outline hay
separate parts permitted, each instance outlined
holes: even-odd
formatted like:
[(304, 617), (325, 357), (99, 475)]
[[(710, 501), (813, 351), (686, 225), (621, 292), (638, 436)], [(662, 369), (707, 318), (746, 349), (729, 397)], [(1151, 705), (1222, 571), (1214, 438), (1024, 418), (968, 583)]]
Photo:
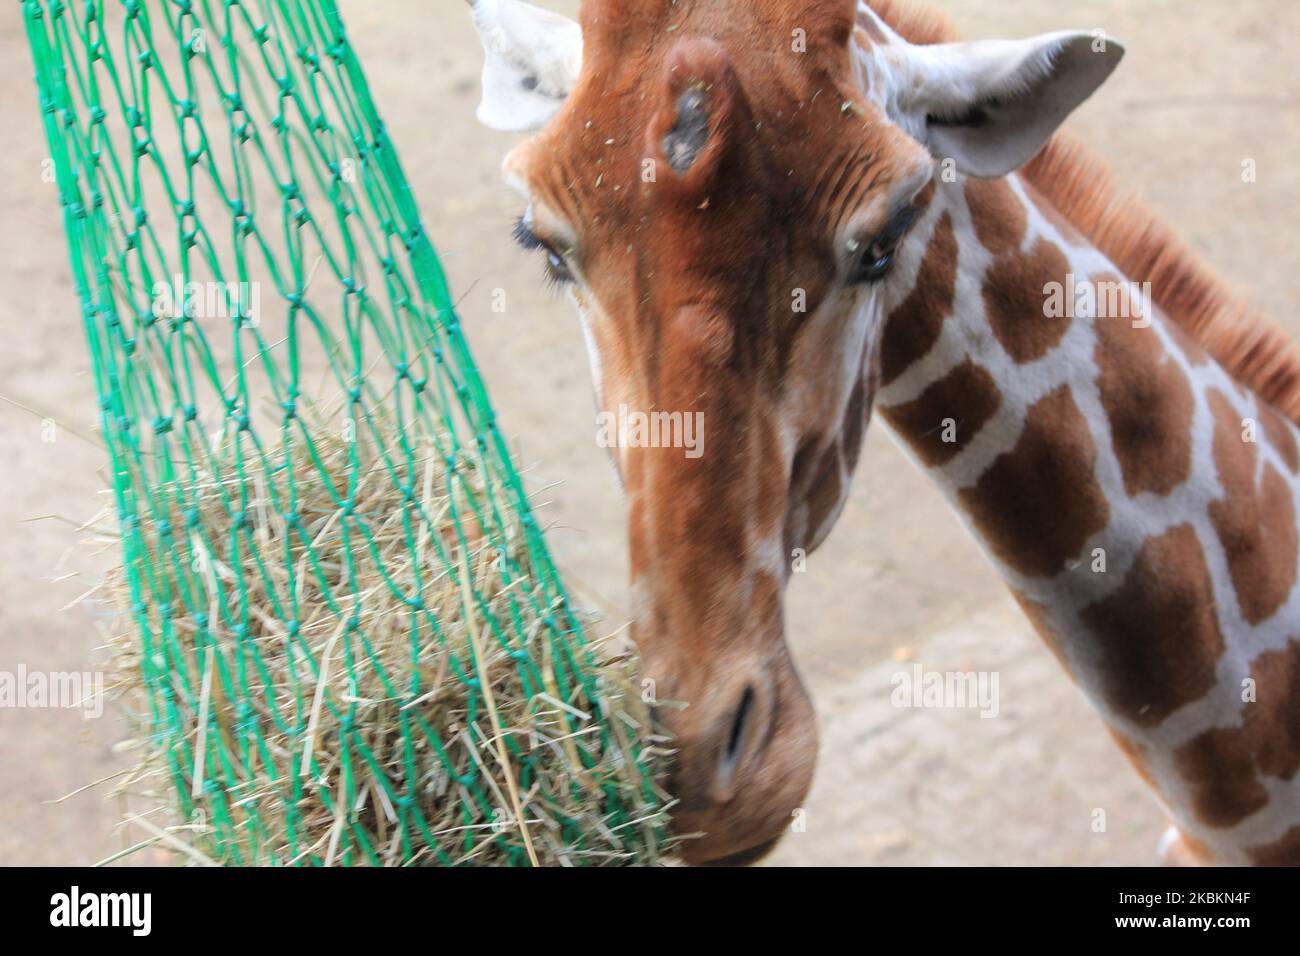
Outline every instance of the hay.
[[(420, 482), (404, 491), (373, 440), (329, 438), (320, 425), (308, 429), (315, 439), (269, 450), (277, 488), (260, 479), (237, 480), (238, 440), (220, 440), (207, 466), (184, 484), (189, 517), (171, 513), (161, 526), (188, 529), (185, 542), (157, 527), (146, 532), (155, 568), (190, 561), (204, 590), (179, 613), (150, 608), (119, 616), (110, 643), (117, 687), (135, 721), (137, 763), (118, 790), (154, 802), (149, 811), (131, 817), (182, 862), (343, 865), (654, 864), (665, 856), (667, 798), (655, 781), (667, 756), (635, 679), (635, 660), (627, 654), (599, 659), (570, 635), (556, 633), (550, 608), (534, 606), (526, 539), (511, 515), (492, 515), (492, 534), (485, 534), (472, 504), (490, 498), (489, 477), (463, 452), (449, 472), (445, 443), (424, 442), (415, 457)], [(120, 568), (107, 580), (120, 608), (133, 606)], [(151, 682), (142, 646), (168, 658)], [(284, 515), (290, 484), (296, 489), (298, 524)], [(418, 589), (426, 615), (407, 600)], [(359, 521), (369, 528), (369, 542), (356, 533)]]

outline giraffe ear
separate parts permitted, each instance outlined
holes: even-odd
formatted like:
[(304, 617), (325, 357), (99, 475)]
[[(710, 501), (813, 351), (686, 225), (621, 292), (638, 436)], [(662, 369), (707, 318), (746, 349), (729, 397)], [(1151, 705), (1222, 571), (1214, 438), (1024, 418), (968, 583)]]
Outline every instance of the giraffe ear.
[(518, 0), (468, 0), (486, 56), (482, 76), (482, 98), (476, 114), (481, 122), (491, 128), (510, 131), (529, 131), (539, 129), (557, 112), (576, 83), (582, 58), (582, 37), (579, 25), (570, 19)]
[(1100, 34), (1061, 32), (1024, 40), (1002, 40), (906, 47), (907, 76), (900, 102), (914, 129), (924, 129), (924, 141), (936, 158), (952, 158), (963, 173), (984, 179), (1005, 176), (1031, 159), (1063, 121), (1107, 79), (1125, 53), (1119, 42)]

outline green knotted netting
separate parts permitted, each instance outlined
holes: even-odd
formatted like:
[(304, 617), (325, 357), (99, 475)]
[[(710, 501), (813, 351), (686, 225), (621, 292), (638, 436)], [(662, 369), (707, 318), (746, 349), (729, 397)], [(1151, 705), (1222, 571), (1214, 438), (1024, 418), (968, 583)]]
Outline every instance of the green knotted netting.
[[(321, 464), (321, 405), (335, 393), (344, 423), (367, 436), (403, 506), (401, 524), (412, 545), (430, 520), (418, 496), (420, 450), (433, 442), (457, 491), (448, 500), (457, 543), (498, 553), (491, 569), (507, 599), (489, 602), (474, 590), (492, 639), (512, 649), (524, 689), (541, 690), (535, 655), (518, 649), (525, 620), (542, 621), (561, 697), (589, 678), (589, 651), (551, 560), (457, 321), (441, 268), (333, 0), (22, 0), (37, 84), (111, 465), (125, 581), (148, 701), (150, 742), (162, 750), (181, 816), (205, 821), (208, 852), (227, 863), (321, 862), (325, 854), (295, 833), (304, 800), (319, 799), (329, 814), (355, 806), (361, 771), (375, 759), (363, 729), (350, 724), (347, 701), (327, 700), (342, 730), (341, 764), (320, 787), (321, 767), (300, 768), (293, 756), (310, 719), (311, 689), (271, 688), (255, 632), (272, 627), (313, 669), (319, 666), (307, 644), (296, 646), (300, 576), (314, 576), (340, 626), (347, 667), (359, 667), (371, 651), (353, 585), (361, 562), (378, 562), (384, 583), (406, 603), (411, 655), (439, 634), (439, 609), (425, 601), (425, 582), (465, 572), (440, 544), (444, 567), (383, 569), (367, 517), (349, 497), (360, 478), (355, 451), (335, 499), (342, 554), (317, 555), (284, 569), (285, 555), (251, 532), (250, 494), (270, 495), (290, 536), (299, 522), (294, 457)], [(442, 743), (415, 707), (396, 715), (409, 772), (384, 782), (386, 802), (399, 820), (402, 861), (435, 844), (414, 794), (413, 741), (441, 752)], [(257, 838), (264, 821), (240, 793), (253, 772), (279, 775), (288, 835), (284, 847)], [(209, 734), (202, 755), (190, 728), (202, 695), (200, 656), (236, 716), (228, 737)], [(218, 476), (230, 540), (208, 542), (195, 491), (199, 473)], [(342, 826), (330, 858), (352, 864), (385, 862), (360, 827)], [(456, 780), (467, 814), (499, 802), (472, 773)], [(204, 566), (204, 555), (216, 547), (237, 558), (218, 582)], [(412, 666), (405, 687), (384, 679), (394, 700), (417, 700), (424, 691)], [(452, 668), (477, 707), (473, 662), (452, 660)], [(529, 786), (529, 756), (510, 738), (522, 788)], [(637, 811), (611, 796), (610, 827)], [(289, 758), (267, 746), (271, 737), (296, 742)], [(507, 857), (528, 862), (516, 838)], [(255, 608), (248, 598), (253, 583), (264, 596)], [(195, 794), (196, 759), (207, 765)], [(177, 638), (182, 619), (193, 638)]]

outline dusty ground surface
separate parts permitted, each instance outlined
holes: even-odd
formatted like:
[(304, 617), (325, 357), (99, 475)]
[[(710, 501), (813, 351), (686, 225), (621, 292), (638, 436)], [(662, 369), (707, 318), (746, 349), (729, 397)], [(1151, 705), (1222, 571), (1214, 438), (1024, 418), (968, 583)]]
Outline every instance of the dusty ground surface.
[[(823, 736), (819, 770), (803, 829), (783, 842), (772, 863), (1147, 864), (1162, 827), (1160, 812), (1078, 694), (1012, 607), (998, 582), (941, 501), (879, 430), (874, 430), (845, 515), (829, 542), (793, 584), (789, 617), (794, 651), (817, 704)], [(481, 129), (474, 120), (480, 53), (459, 0), (342, 0), (343, 12), (455, 288), (472, 342), (507, 428), (519, 439), (534, 489), (549, 486), (551, 541), (580, 601), (603, 608), (611, 630), (625, 620), (623, 511), (613, 473), (595, 442), (585, 355), (570, 307), (542, 290), (537, 263), (508, 242), (516, 201), (498, 181), (497, 164), (514, 139)], [(1112, 81), (1073, 121), (1251, 300), (1300, 334), (1300, 257), (1294, 246), (1300, 194), (1300, 74), (1292, 68), (1300, 5), (1289, 0), (1082, 0), (1067, 4), (1028, 0), (944, 0), (968, 36), (1020, 35), (1064, 27), (1103, 28), (1127, 41), (1129, 56)], [(93, 514), (105, 483), (100, 451), (74, 434), (93, 430), (92, 394), (53, 190), (40, 179), (44, 155), (19, 8), (10, 3), (0, 15), (0, 104), (7, 141), (0, 162), (0, 324), (7, 346), (0, 354), (0, 669), (71, 670), (93, 666), (98, 639), (89, 610), (68, 604), (85, 588), (84, 578), (54, 581), (79, 536), (67, 522)], [(50, 803), (122, 765), (110, 747), (121, 731), (112, 717), (86, 723), (71, 711), (2, 710), (0, 725), (0, 863), (83, 863), (99, 860), (139, 834), (116, 831), (117, 809), (93, 792)], [(1000, 673), (1001, 715), (987, 721), (970, 712), (891, 708), (891, 675), (914, 661), (934, 670), (970, 668)], [(1243, 185), (1239, 172), (1246, 157), (1258, 161), (1258, 182)], [(492, 313), (489, 298), (496, 287), (508, 290), (508, 312)], [(41, 440), (45, 415), (62, 422), (54, 443)], [(1106, 832), (1091, 828), (1097, 809), (1107, 812)], [(83, 555), (72, 566), (94, 569)]]

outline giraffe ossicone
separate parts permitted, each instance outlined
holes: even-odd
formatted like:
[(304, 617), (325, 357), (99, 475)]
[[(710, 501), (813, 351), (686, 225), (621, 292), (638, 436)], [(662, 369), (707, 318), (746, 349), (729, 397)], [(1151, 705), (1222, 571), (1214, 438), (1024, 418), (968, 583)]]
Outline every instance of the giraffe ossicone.
[(611, 447), (628, 502), (635, 637), (662, 698), (687, 701), (668, 721), (680, 748), (671, 785), (693, 861), (747, 862), (769, 850), (802, 804), (815, 765), (816, 721), (785, 643), (784, 592), (791, 570), (826, 537), (842, 507), (873, 407), (967, 523), (1048, 647), (1091, 699), (1121, 748), (1160, 797), (1175, 825), (1161, 849), (1170, 861), (1300, 863), (1300, 672), (1297, 499), (1300, 489), (1300, 352), (1270, 324), (1250, 318), (1145, 207), (1120, 194), (1096, 159), (1056, 127), (1114, 71), (1124, 48), (1100, 32), (1055, 33), (1033, 39), (959, 42), (936, 14), (901, 0), (585, 0), (578, 25), (515, 0), (471, 0), (488, 52), (480, 114), (491, 126), (538, 131), (506, 157), (505, 176), (525, 195), (524, 240), (541, 249), (580, 310), (599, 407), (698, 415), (709, 440), (696, 459), (658, 447)]

